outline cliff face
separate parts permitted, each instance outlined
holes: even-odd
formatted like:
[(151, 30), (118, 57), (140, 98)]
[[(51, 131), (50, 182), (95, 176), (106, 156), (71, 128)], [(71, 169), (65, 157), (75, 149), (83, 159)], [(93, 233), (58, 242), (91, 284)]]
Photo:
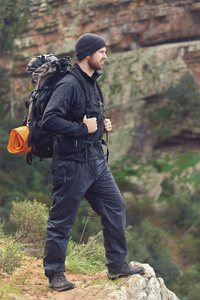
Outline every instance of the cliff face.
[[(6, 70), (10, 84), (11, 89), (5, 105), (5, 117), (14, 117), (24, 112), (24, 103), (27, 99), (31, 88), (30, 80), (26, 73), (26, 66), (28, 62), (35, 54), (51, 52), (61, 57), (69, 54), (74, 59), (74, 46), (77, 38), (84, 32), (92, 32), (100, 35), (106, 40), (108, 48), (108, 59), (103, 72), (101, 83), (107, 107), (107, 115), (112, 118), (114, 129), (110, 137), (110, 145), (112, 153), (111, 162), (124, 157), (128, 154), (150, 156), (155, 147), (159, 146), (159, 141), (156, 136), (151, 133), (149, 120), (143, 115), (147, 110), (160, 105), (159, 98), (172, 84), (176, 84), (188, 73), (192, 75), (199, 86), (200, 84), (200, 41), (200, 1), (190, 0), (177, 1), (149, 0), (144, 1), (112, 0), (93, 1), (61, 0), (54, 1), (50, 0), (31, 0), (30, 15), (28, 27), (14, 42), (17, 47), (14, 52), (3, 56), (0, 62), (0, 67)], [(179, 137), (179, 141), (186, 139), (190, 141), (199, 141), (199, 128), (188, 119), (174, 128), (171, 137)], [(191, 132), (184, 132), (190, 123)]]
[[(108, 60), (103, 73), (103, 87), (107, 109), (107, 113), (113, 121), (114, 126), (113, 131), (110, 136), (110, 144), (112, 156), (111, 160), (115, 161), (124, 157), (128, 154), (135, 155), (142, 155), (144, 159), (150, 158), (155, 148), (160, 148), (165, 138), (168, 140), (168, 146), (187, 147), (188, 149), (199, 148), (200, 129), (198, 123), (192, 115), (183, 116), (179, 121), (179, 109), (177, 108), (176, 122), (172, 121), (169, 137), (167, 132), (155, 133), (155, 129), (158, 131), (162, 124), (162, 115), (166, 122), (170, 122), (171, 114), (166, 121), (164, 110), (174, 106), (176, 100), (180, 101), (180, 97), (185, 97), (185, 93), (180, 90), (184, 88), (184, 83), (180, 85), (180, 81), (189, 74), (195, 78), (196, 82), (199, 82), (199, 66), (195, 63), (195, 69), (192, 63), (194, 57), (200, 57), (200, 44), (197, 40), (196, 42), (189, 42), (149, 47), (111, 55)], [(177, 100), (175, 95), (162, 97), (171, 86), (180, 86), (177, 93), (182, 93)], [(192, 103), (193, 97), (189, 96), (186, 103), (178, 103), (183, 107)], [(159, 114), (150, 120), (148, 116), (153, 110), (157, 110)], [(152, 129), (152, 124), (158, 120), (157, 128)], [(195, 110), (198, 106), (194, 106), (189, 109)], [(189, 62), (188, 57), (192, 60)]]
[(40, 0), (42, 1), (31, 0), (31, 12), (28, 29), (15, 41), (21, 51), (22, 57), (29, 57), (38, 52), (40, 53), (53, 52), (58, 55), (73, 53), (76, 39), (84, 32), (94, 32), (102, 36), (106, 40), (109, 50), (113, 52), (131, 50), (136, 48), (168, 43), (200, 39), (199, 27), (200, 23), (200, 1), (190, 0), (177, 1), (149, 0), (134, 1), (122, 0), (104, 0), (100, 1), (96, 0), (90, 1), (84, 0), (80, 1), (74, 0), (59, 0), (55, 1), (49, 0)]

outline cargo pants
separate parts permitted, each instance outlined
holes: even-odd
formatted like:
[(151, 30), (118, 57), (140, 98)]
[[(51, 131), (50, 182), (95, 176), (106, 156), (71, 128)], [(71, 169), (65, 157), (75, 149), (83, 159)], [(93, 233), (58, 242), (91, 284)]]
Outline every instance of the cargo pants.
[(64, 272), (67, 247), (72, 227), (74, 223), (81, 200), (85, 197), (93, 209), (101, 218), (101, 224), (103, 232), (106, 258), (106, 264), (108, 268), (117, 268), (126, 261), (127, 247), (125, 236), (126, 214), (124, 201), (113, 177), (105, 159), (94, 160), (89, 162), (79, 162), (72, 160), (58, 160), (58, 164), (57, 171), (53, 170), (53, 182), (52, 199), (53, 203), (49, 213), (49, 218), (47, 223), (46, 240), (44, 255), (44, 262), (45, 275), (48, 277), (58, 272)]

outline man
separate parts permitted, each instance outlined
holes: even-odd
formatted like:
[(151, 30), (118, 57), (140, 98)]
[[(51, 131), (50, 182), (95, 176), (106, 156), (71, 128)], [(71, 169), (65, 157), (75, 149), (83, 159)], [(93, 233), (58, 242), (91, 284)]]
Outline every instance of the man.
[(95, 212), (100, 215), (103, 232), (106, 257), (106, 264), (108, 268), (108, 277), (113, 280), (118, 277), (136, 274), (143, 274), (144, 267), (132, 266), (126, 262), (127, 248), (125, 233), (126, 218), (125, 213), (125, 204), (108, 166), (102, 147), (102, 136), (105, 131), (109, 132), (113, 129), (110, 119), (104, 119), (104, 106), (102, 93), (96, 80), (100, 75), (98, 71), (102, 69), (106, 58), (106, 43), (100, 36), (88, 33), (81, 36), (76, 42), (75, 49), (77, 61), (69, 73), (57, 84), (45, 111), (42, 122), (43, 130), (56, 133), (58, 137), (55, 154), (52, 162), (53, 183), (52, 198), (53, 204), (50, 210), (47, 227), (44, 260), (45, 275), (49, 278), (49, 285), (56, 290), (61, 291), (71, 289), (75, 286), (68, 281), (64, 274), (65, 268), (66, 251), (71, 231), (81, 201), (84, 196)]

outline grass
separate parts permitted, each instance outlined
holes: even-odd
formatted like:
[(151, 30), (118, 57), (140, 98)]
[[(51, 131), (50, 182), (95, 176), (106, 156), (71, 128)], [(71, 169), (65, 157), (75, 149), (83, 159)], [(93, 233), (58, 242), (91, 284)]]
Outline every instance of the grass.
[(104, 247), (102, 241), (102, 232), (99, 232), (96, 236), (92, 237), (90, 237), (87, 243), (87, 244), (82, 243), (76, 244), (74, 241), (70, 240), (68, 247), (66, 263), (66, 268), (72, 272), (80, 272), (84, 274), (99, 272), (105, 270), (105, 266), (103, 263), (105, 260), (105, 252)]
[[(10, 298), (9, 294), (12, 292), (13, 295), (20, 296), (20, 299), (24, 299), (24, 297), (22, 295), (23, 285), (22, 287), (21, 282), (17, 284), (16, 282), (18, 278), (14, 277), (13, 281), (8, 283), (4, 282), (0, 288), (0, 299), (5, 300), (9, 300)], [(17, 296), (16, 299), (18, 299)]]
[(110, 280), (108, 279), (98, 280), (100, 279), (96, 279), (92, 281), (88, 284), (91, 285), (98, 285), (109, 284), (110, 282)]

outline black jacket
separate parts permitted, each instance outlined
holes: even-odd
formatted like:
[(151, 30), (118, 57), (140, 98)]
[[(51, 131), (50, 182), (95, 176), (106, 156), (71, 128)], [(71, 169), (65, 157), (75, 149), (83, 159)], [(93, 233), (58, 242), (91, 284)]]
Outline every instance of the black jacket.
[[(76, 62), (74, 66), (70, 71), (66, 76), (65, 76), (56, 84), (55, 89), (44, 112), (42, 122), (42, 128), (49, 132), (56, 133), (58, 138), (57, 141), (57, 153), (59, 158), (64, 159), (72, 159), (83, 162), (97, 159), (105, 156), (102, 147), (75, 147), (74, 140), (91, 141), (95, 142), (102, 139), (104, 130), (104, 105), (102, 93), (96, 81), (100, 75), (96, 70), (91, 78), (84, 72), (82, 70)], [(86, 113), (86, 97), (83, 85), (77, 77), (75, 70), (80, 74), (89, 93), (91, 109), (90, 117), (97, 117), (97, 131), (89, 135), (87, 127), (83, 122), (83, 118)]]

